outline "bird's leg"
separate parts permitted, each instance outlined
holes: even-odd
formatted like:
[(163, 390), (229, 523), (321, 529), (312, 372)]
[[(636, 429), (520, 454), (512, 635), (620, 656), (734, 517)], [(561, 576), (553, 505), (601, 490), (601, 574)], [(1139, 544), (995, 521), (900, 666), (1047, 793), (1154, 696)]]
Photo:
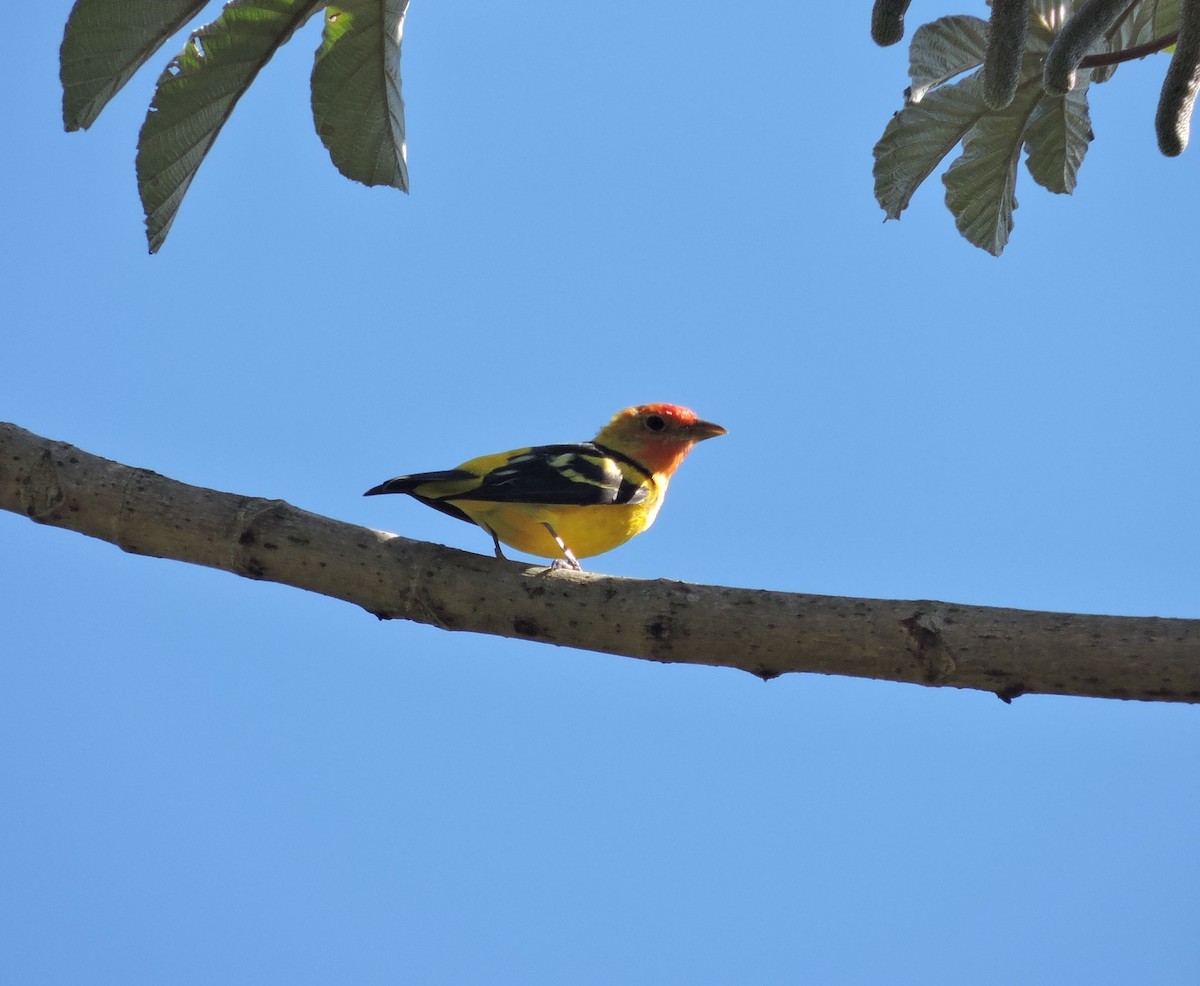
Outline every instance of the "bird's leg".
[(542, 522), (553, 538), (564, 555), (564, 559), (555, 559), (551, 565), (552, 569), (568, 568), (577, 571), (583, 571), (581, 566), (571, 549), (567, 546), (549, 522)]
[(491, 528), (486, 525), (481, 524), (480, 526), (493, 538), (495, 555), (497, 559), (503, 560), (507, 560), (501, 549), (500, 542), (495, 532)]

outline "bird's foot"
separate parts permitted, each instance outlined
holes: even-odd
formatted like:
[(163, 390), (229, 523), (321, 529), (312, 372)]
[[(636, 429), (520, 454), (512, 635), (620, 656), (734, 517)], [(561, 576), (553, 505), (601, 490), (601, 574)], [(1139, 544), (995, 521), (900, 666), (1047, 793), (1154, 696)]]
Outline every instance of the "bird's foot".
[(549, 567), (549, 571), (576, 571), (580, 572), (584, 571), (578, 561), (574, 559), (570, 560), (563, 558), (554, 559)]
[(567, 569), (577, 571), (584, 571), (574, 554), (557, 533), (552, 525), (547, 522), (542, 522), (555, 541), (560, 550), (563, 554), (563, 558), (554, 559), (550, 570), (558, 570)]

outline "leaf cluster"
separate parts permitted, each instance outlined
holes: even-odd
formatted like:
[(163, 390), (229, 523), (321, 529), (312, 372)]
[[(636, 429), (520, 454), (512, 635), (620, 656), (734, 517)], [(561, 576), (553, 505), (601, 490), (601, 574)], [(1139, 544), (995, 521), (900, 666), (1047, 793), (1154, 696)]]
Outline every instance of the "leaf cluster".
[[(963, 237), (994, 255), (1002, 253), (1012, 232), (1021, 151), (1034, 181), (1054, 193), (1070, 193), (1093, 136), (1088, 109), (1089, 86), (1110, 80), (1119, 63), (1174, 47), (1155, 122), (1162, 153), (1177, 156), (1188, 144), (1192, 111), (1200, 88), (1200, 0), (991, 0), (991, 21), (964, 15), (944, 17), (918, 28), (912, 37), (906, 106), (893, 117), (875, 147), (875, 195), (888, 218), (899, 218), (919, 186), (956, 147), (962, 150), (943, 175), (946, 202)], [(353, 180), (407, 190), (408, 180), (399, 61), (407, 0), (230, 0), (215, 20), (196, 29), (160, 76), (138, 140), (136, 170), (151, 253), (161, 248), (189, 186), (237, 102), (276, 51), (319, 11), (324, 10), (324, 29), (310, 78), (314, 127), (339, 171)], [(188, 22), (199, 16), (210, 0), (77, 0), (68, 19), (60, 52), (64, 123), (68, 130), (85, 129), (141, 66)], [(909, 0), (875, 0), (870, 33), (879, 44), (893, 44), (902, 39)]]
[[(164, 242), (188, 187), (235, 105), (269, 60), (315, 13), (324, 9), (324, 29), (311, 74), (311, 101), (315, 128), (337, 168), (346, 176), (369, 185), (389, 185), (407, 191), (408, 183), (399, 61), (402, 31), (409, 0), (343, 0), (335, 5), (318, 0), (230, 0), (215, 20), (192, 31), (183, 47), (161, 73), (138, 140), (136, 166), (150, 252), (156, 252)], [(77, 0), (68, 19), (60, 54), (64, 125), (68, 131), (86, 129), (137, 70), (181, 28), (200, 15), (209, 0)]]
[[(875, 196), (889, 218), (899, 218), (919, 186), (957, 146), (962, 150), (943, 175), (945, 201), (961, 234), (971, 243), (998, 257), (1010, 238), (1017, 201), (1015, 191), (1021, 154), (1034, 181), (1051, 192), (1068, 195), (1075, 188), (1078, 172), (1093, 137), (1088, 104), (1089, 86), (1110, 80), (1120, 62), (1162, 51), (1178, 40), (1159, 109), (1158, 140), (1165, 154), (1179, 153), (1186, 144), (1191, 111), (1200, 83), (1200, 22), (1189, 30), (1189, 17), (1200, 11), (1200, 0), (1085, 0), (1075, 3), (1046, 0), (993, 0), (991, 21), (965, 15), (942, 17), (915, 30), (909, 47), (909, 87), (904, 108), (894, 115), (874, 149)], [(876, 0), (871, 35), (883, 44), (900, 40), (905, 3)], [(1194, 48), (1181, 55), (1185, 40)]]

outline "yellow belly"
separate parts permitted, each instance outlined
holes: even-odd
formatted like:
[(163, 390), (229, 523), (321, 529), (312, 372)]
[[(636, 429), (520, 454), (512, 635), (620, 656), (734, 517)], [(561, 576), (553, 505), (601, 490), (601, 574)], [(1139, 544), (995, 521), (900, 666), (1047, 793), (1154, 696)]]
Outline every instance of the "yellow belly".
[(615, 548), (650, 526), (656, 516), (661, 497), (650, 497), (641, 503), (579, 506), (518, 504), (468, 500), (452, 502), (477, 523), (494, 532), (501, 542), (527, 554), (555, 559), (564, 557), (554, 538), (543, 524), (548, 523), (577, 558), (591, 557)]

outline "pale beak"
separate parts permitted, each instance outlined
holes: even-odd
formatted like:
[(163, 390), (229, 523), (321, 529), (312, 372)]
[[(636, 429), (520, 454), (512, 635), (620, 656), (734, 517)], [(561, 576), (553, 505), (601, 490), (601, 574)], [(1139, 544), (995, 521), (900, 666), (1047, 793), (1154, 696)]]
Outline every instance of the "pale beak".
[(699, 441), (727, 434), (727, 430), (723, 427), (714, 423), (699, 420), (688, 426), (688, 435), (694, 441)]

